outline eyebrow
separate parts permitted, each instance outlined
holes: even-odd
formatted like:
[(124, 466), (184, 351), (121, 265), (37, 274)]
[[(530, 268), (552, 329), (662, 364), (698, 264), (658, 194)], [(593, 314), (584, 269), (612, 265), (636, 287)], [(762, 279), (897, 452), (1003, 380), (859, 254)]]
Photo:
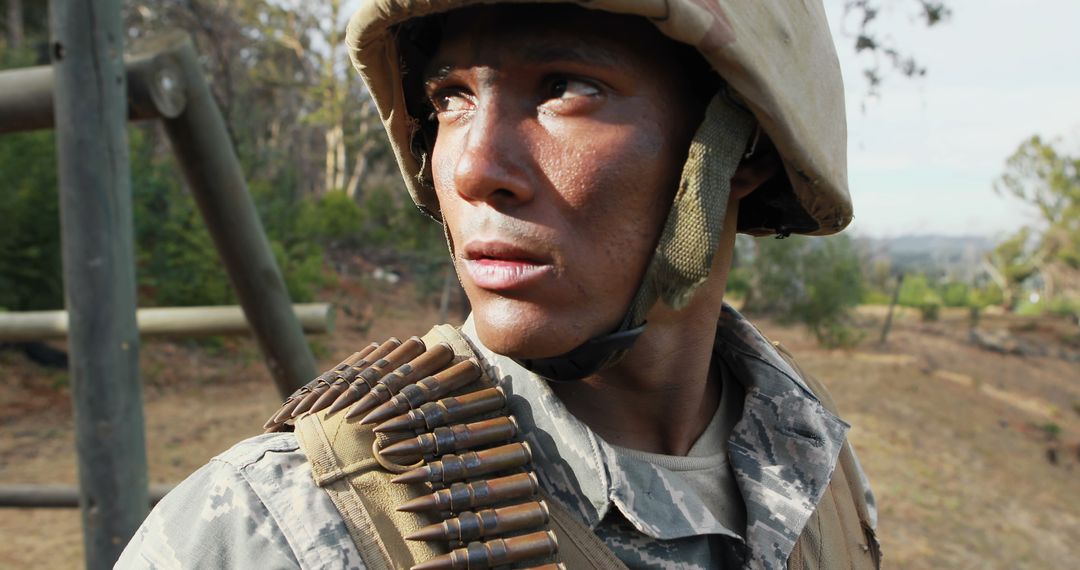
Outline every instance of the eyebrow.
[[(526, 64), (535, 64), (551, 62), (572, 63), (610, 68), (620, 68), (623, 62), (615, 53), (603, 47), (576, 45), (568, 45), (564, 43), (540, 42), (512, 51), (513, 56)], [(455, 71), (464, 67), (451, 61), (435, 60), (426, 70), (422, 79), (425, 84), (437, 83), (447, 78)], [(503, 55), (492, 54), (479, 59), (478, 63), (499, 69)]]

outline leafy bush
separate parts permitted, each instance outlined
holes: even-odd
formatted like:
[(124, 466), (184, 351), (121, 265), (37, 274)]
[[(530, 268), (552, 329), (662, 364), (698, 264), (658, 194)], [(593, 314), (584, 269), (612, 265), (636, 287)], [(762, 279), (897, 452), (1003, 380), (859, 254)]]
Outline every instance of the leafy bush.
[(898, 304), (919, 309), (922, 321), (934, 321), (938, 319), (943, 302), (941, 297), (924, 274), (919, 273), (906, 276), (899, 292)]
[(441, 225), (420, 214), (416, 208), (408, 198), (404, 190), (390, 186), (376, 186), (367, 192), (360, 206), (366, 219), (363, 227), (362, 236), (365, 244), (428, 256), (442, 258), (446, 256), (446, 247)]
[(746, 310), (775, 315), (781, 322), (798, 322), (810, 329), (820, 343), (829, 347), (850, 346), (861, 340), (862, 334), (850, 325), (850, 313), (863, 296), (863, 287), (858, 257), (850, 237), (842, 235), (826, 238), (795, 237), (782, 240), (767, 239), (757, 240), (758, 248), (751, 263), (753, 284), (747, 295)]
[(330, 283), (325, 265), (323, 249), (314, 243), (298, 243), (288, 249), (280, 242), (271, 240), (271, 246), (279, 267), (282, 271), (286, 286), (291, 298), (294, 302), (305, 302), (313, 300), (317, 289)]
[(5, 188), (0, 193), (0, 259), (0, 307), (15, 311), (59, 309), (63, 307), (63, 290), (61, 263), (60, 226), (54, 136), (51, 132), (0, 135), (0, 172), (4, 173)]
[(228, 278), (206, 226), (189, 192), (183, 187), (181, 175), (171, 156), (163, 150), (150, 129), (130, 128), (129, 132), (139, 305), (144, 306), (188, 306), (228, 304), (236, 302)]
[(891, 295), (884, 291), (876, 289), (868, 288), (865, 291), (862, 299), (862, 303), (870, 305), (887, 305), (891, 304)]
[(1050, 301), (1046, 306), (1046, 310), (1050, 313), (1059, 316), (1080, 318), (1080, 299), (1069, 298), (1065, 297), (1059, 297)]
[(922, 321), (927, 322), (936, 321), (939, 320), (941, 304), (934, 302), (928, 302), (918, 307)]
[(971, 300), (971, 296), (969, 288), (967, 284), (957, 281), (950, 281), (945, 284), (942, 291), (941, 296), (944, 306), (949, 307), (965, 307), (970, 306)]
[(310, 198), (303, 201), (297, 217), (296, 225), (292, 232), (296, 238), (313, 239), (324, 245), (336, 243), (355, 243), (360, 239), (367, 214), (344, 191), (334, 191), (318, 198)]
[(991, 306), (1000, 305), (1004, 303), (1004, 295), (1001, 289), (995, 284), (991, 283), (985, 287), (972, 289), (969, 298), (971, 306), (982, 309)]

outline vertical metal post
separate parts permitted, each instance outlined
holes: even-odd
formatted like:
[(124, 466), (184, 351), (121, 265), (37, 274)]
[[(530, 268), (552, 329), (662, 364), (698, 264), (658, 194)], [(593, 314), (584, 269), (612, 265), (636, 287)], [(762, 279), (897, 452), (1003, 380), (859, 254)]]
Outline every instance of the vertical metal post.
[(905, 276), (906, 274), (902, 273), (898, 276), (896, 286), (889, 307), (888, 311), (879, 340), (879, 345), (883, 345), (887, 342), (887, 337), (890, 331), (892, 323), (894, 311), (897, 304)]
[(141, 390), (138, 374), (138, 337), (135, 316), (135, 287), (132, 214), (127, 133), (127, 101), (120, 0), (50, 0), (51, 44), (55, 86), (54, 110), (57, 139), (64, 280), (67, 307), (70, 318), (70, 362), (86, 564), (89, 569), (110, 568), (148, 511), (147, 470)]

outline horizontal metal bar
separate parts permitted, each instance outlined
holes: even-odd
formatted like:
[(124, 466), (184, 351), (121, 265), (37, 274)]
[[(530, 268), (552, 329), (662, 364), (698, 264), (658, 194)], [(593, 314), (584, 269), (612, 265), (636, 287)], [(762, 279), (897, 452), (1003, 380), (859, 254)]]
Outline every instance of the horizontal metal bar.
[[(128, 100), (128, 118), (133, 121), (160, 118), (176, 118), (187, 105), (187, 90), (185, 79), (174, 55), (166, 51), (136, 53), (125, 58)], [(52, 66), (37, 66), (0, 71), (0, 134), (52, 128), (55, 124), (54, 111), (54, 79)]]
[[(137, 310), (136, 316), (140, 336), (198, 336), (251, 334), (252, 330), (240, 306), (204, 306), (199, 307), (146, 308)], [(67, 338), (68, 330), (68, 313), (64, 311), (39, 311), (35, 312), (22, 312), (0, 313), (0, 342), (11, 342)], [(332, 332), (334, 324), (334, 313), (332, 305), (324, 303), (293, 304), (293, 310), (305, 333), (314, 334)]]
[[(79, 487), (72, 485), (0, 485), (0, 508), (79, 508)], [(151, 506), (159, 502), (176, 485), (166, 484), (164, 485), (151, 485), (149, 491), (149, 502)]]

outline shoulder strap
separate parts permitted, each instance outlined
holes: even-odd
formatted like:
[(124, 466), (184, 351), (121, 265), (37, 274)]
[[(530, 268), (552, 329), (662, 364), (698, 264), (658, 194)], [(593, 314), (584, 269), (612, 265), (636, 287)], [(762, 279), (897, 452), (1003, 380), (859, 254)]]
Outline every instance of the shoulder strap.
[(426, 522), (419, 517), (396, 512), (393, 507), (413, 498), (409, 486), (390, 484), (392, 474), (384, 470), (372, 456), (371, 447), (374, 437), (370, 427), (358, 425), (357, 421), (343, 421), (344, 415), (321, 412), (303, 416), (296, 422), (296, 434), (301, 448), (309, 459), (316, 484), (326, 490), (340, 513), (368, 570), (392, 570), (396, 568), (406, 568), (441, 553), (432, 548), (432, 543), (403, 540), (404, 535), (417, 530)]

